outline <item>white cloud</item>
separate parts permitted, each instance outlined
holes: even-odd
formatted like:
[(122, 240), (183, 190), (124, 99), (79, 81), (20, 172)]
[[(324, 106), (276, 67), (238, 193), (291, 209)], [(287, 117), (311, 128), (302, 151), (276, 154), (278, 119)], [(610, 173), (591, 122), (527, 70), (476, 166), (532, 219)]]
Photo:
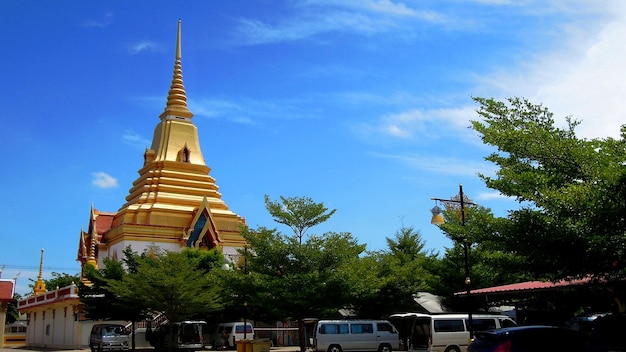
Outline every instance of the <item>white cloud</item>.
[(188, 102), (189, 109), (193, 112), (195, 116), (203, 116), (221, 119), (244, 124), (255, 124), (265, 119), (306, 119), (314, 117), (314, 116), (305, 111), (303, 112), (299, 105), (303, 100), (292, 100), (288, 99), (278, 100), (233, 99), (229, 100), (219, 98), (207, 99), (196, 100), (190, 99)]
[(220, 99), (205, 99), (197, 100), (189, 99), (188, 104), (189, 108), (195, 115), (211, 117), (215, 117), (227, 114), (239, 113), (243, 109), (239, 105), (231, 101)]
[(386, 126), (385, 130), (388, 135), (390, 135), (402, 138), (406, 138), (411, 136), (411, 133), (407, 130), (400, 127), (396, 125), (390, 125)]
[(92, 183), (94, 185), (101, 188), (113, 188), (118, 187), (117, 179), (114, 178), (108, 174), (104, 172), (95, 172), (91, 174), (93, 178)]
[(86, 20), (83, 22), (83, 26), (90, 28), (105, 28), (109, 26), (113, 21), (113, 14), (111, 13), (107, 13), (100, 19), (90, 19)]
[(128, 45), (128, 51), (133, 55), (146, 51), (161, 51), (161, 47), (158, 44), (148, 40), (144, 40), (139, 42)]
[(349, 33), (368, 36), (383, 33), (389, 33), (392, 29), (401, 37), (406, 36), (413, 37), (416, 23), (449, 24), (457, 26), (461, 19), (455, 20), (447, 19), (444, 15), (432, 10), (415, 10), (402, 3), (395, 3), (389, 0), (380, 0), (378, 1), (309, 1), (295, 5), (295, 15), (270, 23), (255, 19), (239, 18), (239, 26), (237, 31), (243, 44), (252, 45), (284, 42), (308, 39), (319, 34), (334, 32)]
[(475, 162), (471, 160), (461, 160), (457, 158), (445, 157), (439, 157), (432, 155), (426, 156), (402, 154), (389, 154), (377, 153), (373, 156), (389, 159), (397, 160), (418, 170), (428, 171), (440, 174), (444, 174), (470, 176), (474, 177), (480, 173), (487, 173), (495, 168), (493, 166), (484, 162)]
[(476, 197), (477, 200), (487, 201), (491, 200), (504, 199), (510, 200), (508, 199), (515, 199), (513, 198), (502, 195), (500, 192), (494, 191), (492, 192), (485, 192), (479, 193)]
[(623, 95), (626, 90), (626, 41), (626, 1), (587, 2), (581, 1), (579, 5), (587, 6), (590, 13), (604, 11), (593, 18), (583, 16), (561, 29), (561, 37), (549, 51), (537, 54), (526, 62), (512, 68), (496, 70), (481, 82), (480, 91), (492, 90), (495, 86), (501, 98), (515, 96), (525, 97), (535, 104), (542, 104), (555, 114), (555, 120), (559, 126), (564, 126), (564, 120), (567, 115), (583, 122), (577, 129), (578, 136), (584, 138), (592, 138), (619, 137), (619, 127), (626, 122), (626, 100)]
[(366, 1), (365, 4), (366, 7), (377, 12), (406, 16), (414, 16), (418, 13), (414, 10), (409, 8), (403, 3), (395, 3), (390, 0), (374, 0), (372, 1)]
[(424, 110), (420, 109), (411, 109), (398, 113), (385, 115), (373, 122), (360, 123), (353, 128), (353, 132), (362, 137), (368, 139), (373, 135), (404, 139), (407, 139), (419, 136), (420, 139), (431, 138), (447, 138), (447, 136), (454, 136), (454, 138), (473, 143), (476, 143), (476, 136), (474, 132), (468, 128), (470, 125), (470, 119), (476, 119), (475, 106), (466, 106), (461, 108)]
[(151, 141), (145, 138), (139, 134), (133, 131), (129, 130), (124, 132), (123, 139), (126, 144), (132, 145), (138, 148), (145, 148), (151, 145)]
[(441, 15), (434, 11), (424, 10), (417, 10), (410, 7), (404, 2), (395, 2), (391, 0), (345, 0), (341, 1), (333, 0), (314, 0), (306, 2), (306, 9), (310, 11), (311, 5), (318, 6), (323, 6), (327, 9), (334, 8), (338, 8), (347, 9), (351, 11), (371, 12), (378, 16), (385, 15), (391, 15), (399, 17), (408, 17), (419, 18), (430, 21), (436, 22), (441, 21), (442, 17)]

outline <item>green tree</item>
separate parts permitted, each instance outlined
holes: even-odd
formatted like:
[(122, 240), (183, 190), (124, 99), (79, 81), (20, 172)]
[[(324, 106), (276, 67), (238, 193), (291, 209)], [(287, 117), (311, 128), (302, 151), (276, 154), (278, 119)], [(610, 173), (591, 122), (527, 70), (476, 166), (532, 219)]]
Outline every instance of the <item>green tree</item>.
[(255, 230), (244, 228), (240, 231), (250, 247), (241, 252), (246, 257), (243, 263), (244, 267), (239, 270), (228, 272), (231, 289), (243, 302), (254, 303), (249, 307), (258, 317), (280, 319), (291, 319), (299, 322), (301, 351), (305, 350), (304, 318), (314, 316), (327, 316), (335, 313), (350, 301), (352, 277), (350, 267), (365, 250), (365, 245), (360, 244), (349, 233), (326, 233), (322, 235), (309, 235), (305, 241), (302, 236), (307, 229), (328, 219), (335, 211), (329, 211), (320, 203), (315, 203), (309, 198), (281, 198), (283, 202), (282, 206), (266, 198), (266, 206), (277, 222), (289, 226), (294, 232), (294, 236), (283, 235), (275, 229), (261, 227)]
[(20, 318), (20, 314), (17, 308), (17, 302), (22, 299), (21, 295), (17, 293), (15, 293), (13, 297), (13, 301), (9, 302), (7, 306), (6, 319), (6, 324), (10, 324), (16, 321)]
[[(119, 262), (110, 258), (104, 258), (104, 267), (99, 269), (89, 266), (85, 266), (84, 276), (89, 281), (85, 282), (81, 281), (79, 285), (79, 297), (84, 306), (85, 313), (88, 318), (95, 320), (105, 319), (124, 320), (131, 321), (133, 332), (135, 329), (135, 323), (145, 317), (145, 307), (141, 305), (128, 304), (120, 299), (111, 289), (111, 282), (120, 282), (127, 273), (126, 272), (123, 265), (128, 265), (129, 262), (133, 262), (136, 254), (132, 252), (131, 247), (128, 245), (124, 251), (125, 257), (123, 261)], [(134, 352), (136, 344), (135, 337), (133, 333), (132, 338), (132, 349)]]
[(280, 197), (281, 201), (273, 201), (265, 194), (265, 200), (266, 208), (276, 222), (286, 225), (291, 228), (301, 244), (305, 232), (310, 228), (328, 220), (336, 211), (336, 208), (330, 211), (325, 207), (323, 203), (315, 203), (310, 197)]
[(367, 288), (359, 291), (361, 295), (355, 299), (355, 309), (362, 317), (377, 317), (382, 318), (392, 313), (407, 311), (415, 311), (416, 305), (415, 298), (417, 293), (423, 291), (431, 291), (432, 282), (436, 281), (435, 276), (430, 270), (433, 266), (432, 262), (438, 260), (433, 252), (427, 253), (424, 248), (425, 244), (419, 232), (410, 227), (403, 227), (396, 233), (394, 238), (386, 238), (388, 249), (380, 252), (371, 253), (363, 259), (360, 267), (353, 268), (357, 277)]
[(202, 314), (207, 314), (221, 308), (222, 304), (220, 296), (221, 289), (214, 284), (214, 279), (211, 271), (206, 271), (199, 267), (202, 261), (197, 259), (202, 256), (190, 255), (185, 251), (181, 252), (173, 252), (162, 250), (157, 247), (152, 247), (149, 253), (144, 256), (135, 256), (134, 259), (138, 264), (135, 272), (123, 276), (122, 280), (112, 280), (108, 281), (110, 292), (120, 299), (123, 304), (139, 307), (143, 307), (146, 312), (157, 312), (163, 314), (170, 323), (179, 321)]
[[(453, 243), (452, 247), (445, 249), (444, 256), (439, 260), (430, 262), (433, 266), (430, 271), (437, 274), (437, 280), (432, 281), (433, 293), (443, 297), (444, 303), (447, 307), (453, 310), (467, 310), (467, 304), (466, 296), (456, 296), (455, 293), (466, 292), (468, 285), (470, 289), (501, 285), (533, 278), (526, 268), (526, 258), (503, 247), (501, 243), (502, 231), (507, 223), (507, 218), (496, 218), (490, 209), (474, 203), (465, 205), (461, 214), (460, 204), (455, 201), (444, 203), (443, 214), (446, 222), (438, 226), (442, 231)], [(486, 301), (474, 300), (474, 309), (487, 309)], [(466, 259), (469, 267), (469, 284), (466, 280), (465, 263)], [(465, 254), (467, 245), (467, 259)]]
[(110, 291), (110, 282), (117, 281), (121, 281), (126, 274), (121, 262), (116, 261), (109, 258), (105, 258), (104, 263), (104, 267), (99, 269), (89, 266), (85, 266), (84, 276), (88, 281), (79, 283), (79, 297), (84, 306), (84, 310), (87, 317), (94, 320), (109, 319), (136, 321), (140, 313), (134, 309), (128, 312), (115, 294)]
[[(221, 308), (220, 289), (214, 282), (213, 270), (222, 264), (222, 255), (217, 250), (205, 251), (185, 248), (181, 253), (164, 251), (155, 246), (140, 255), (132, 250), (130, 246), (125, 248), (123, 261), (119, 262), (108, 258), (104, 260), (105, 266), (98, 270), (91, 267), (86, 268), (85, 276), (89, 280), (89, 284), (81, 283), (79, 294), (84, 305), (87, 316), (93, 319), (119, 319), (134, 322), (150, 314), (164, 314), (170, 324), (193, 316), (197, 317), (212, 312)], [(133, 339), (133, 350), (136, 343)]]
[(495, 286), (532, 278), (526, 267), (526, 258), (502, 246), (502, 229), (507, 225), (507, 218), (496, 218), (489, 209), (479, 205), (473, 205), (465, 208), (465, 221), (463, 225), (457, 207), (449, 207), (444, 210), (446, 222), (439, 226), (442, 231), (453, 242), (453, 246), (445, 251), (443, 259), (438, 263), (440, 280), (436, 284), (438, 293), (445, 296), (450, 296), (456, 292), (465, 291), (464, 244), (468, 244), (468, 260), (470, 268), (470, 283), (473, 288)]
[(511, 98), (504, 102), (491, 99), (473, 98), (480, 106), (477, 111), (482, 119), (472, 121), (472, 128), (480, 133), (483, 142), (497, 150), (485, 158), (499, 167), (495, 175), (480, 175), (488, 187), (497, 190), (503, 195), (516, 198), (523, 206), (511, 212), (496, 235), (504, 252), (525, 258), (527, 270), (536, 278), (558, 279), (590, 276), (612, 283), (614, 291), (623, 292), (622, 279), (626, 273), (626, 203), (626, 125), (621, 128), (621, 138), (587, 139), (578, 138), (574, 132), (579, 122), (567, 117), (565, 128), (556, 127), (553, 115), (547, 108), (519, 98)]

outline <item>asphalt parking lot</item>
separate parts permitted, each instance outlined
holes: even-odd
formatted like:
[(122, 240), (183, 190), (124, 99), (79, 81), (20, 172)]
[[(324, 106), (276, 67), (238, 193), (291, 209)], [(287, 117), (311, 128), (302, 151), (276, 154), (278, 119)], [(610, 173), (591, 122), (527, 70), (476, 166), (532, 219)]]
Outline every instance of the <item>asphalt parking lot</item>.
[[(90, 352), (88, 348), (84, 349), (47, 349), (42, 349), (44, 348), (37, 349), (25, 347), (20, 347), (10, 348), (6, 347), (4, 348), (0, 348), (0, 352), (54, 352), (58, 351), (69, 352)], [(287, 346), (285, 347), (272, 347), (270, 351), (273, 352), (297, 352), (300, 350), (298, 346)], [(154, 352), (154, 349), (150, 348), (136, 348), (135, 351), (138, 352)], [(234, 350), (230, 350), (227, 352), (237, 352)], [(212, 351), (207, 349), (207, 352)]]

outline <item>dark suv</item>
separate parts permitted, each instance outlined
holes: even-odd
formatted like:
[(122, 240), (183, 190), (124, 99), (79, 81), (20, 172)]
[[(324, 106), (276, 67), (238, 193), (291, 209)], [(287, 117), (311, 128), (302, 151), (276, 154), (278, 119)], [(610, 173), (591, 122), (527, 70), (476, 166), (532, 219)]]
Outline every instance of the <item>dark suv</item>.
[(556, 351), (571, 352), (585, 352), (585, 344), (587, 337), (585, 334), (569, 329), (549, 326), (532, 325), (534, 326), (521, 326), (491, 330), (476, 333), (474, 341), (468, 347), (468, 352), (552, 352)]
[(587, 346), (587, 352), (626, 352), (626, 314), (610, 314), (597, 318), (593, 323), (593, 328)]

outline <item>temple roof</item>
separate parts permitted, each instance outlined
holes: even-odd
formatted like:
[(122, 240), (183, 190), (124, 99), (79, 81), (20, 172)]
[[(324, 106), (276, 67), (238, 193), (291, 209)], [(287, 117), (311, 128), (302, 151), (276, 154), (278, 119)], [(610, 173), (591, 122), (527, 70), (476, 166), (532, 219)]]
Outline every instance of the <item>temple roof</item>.
[(101, 241), (104, 233), (110, 229), (115, 215), (116, 213), (99, 211), (92, 206), (88, 231), (86, 232), (81, 229), (77, 257), (77, 261), (82, 262), (87, 260), (90, 255), (90, 249), (93, 248), (92, 241), (94, 229), (96, 234), (95, 245)]
[(13, 298), (15, 291), (15, 282), (14, 280), (6, 279), (0, 279), (0, 302), (8, 302), (13, 300)]

